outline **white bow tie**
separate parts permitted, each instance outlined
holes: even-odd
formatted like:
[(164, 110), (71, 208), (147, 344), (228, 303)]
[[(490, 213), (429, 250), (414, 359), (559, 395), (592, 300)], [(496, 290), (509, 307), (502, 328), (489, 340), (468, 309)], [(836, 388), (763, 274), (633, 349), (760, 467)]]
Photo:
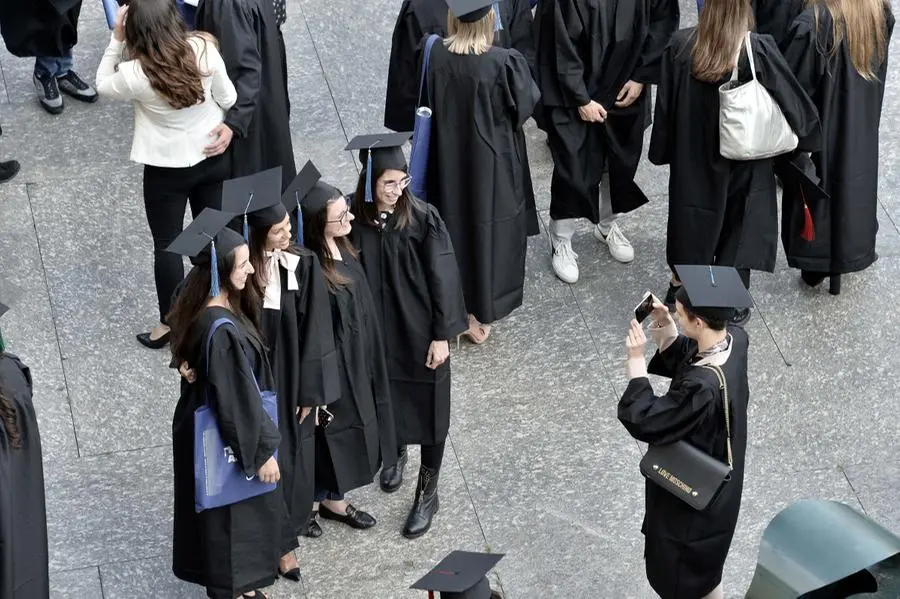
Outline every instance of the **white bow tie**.
[(272, 252), (266, 251), (267, 284), (265, 289), (264, 304), (264, 309), (280, 310), (281, 304), (281, 279), (279, 271), (279, 266), (283, 267), (287, 273), (287, 282), (288, 290), (295, 291), (299, 290), (299, 285), (295, 272), (300, 262), (300, 257), (291, 253), (278, 250)]

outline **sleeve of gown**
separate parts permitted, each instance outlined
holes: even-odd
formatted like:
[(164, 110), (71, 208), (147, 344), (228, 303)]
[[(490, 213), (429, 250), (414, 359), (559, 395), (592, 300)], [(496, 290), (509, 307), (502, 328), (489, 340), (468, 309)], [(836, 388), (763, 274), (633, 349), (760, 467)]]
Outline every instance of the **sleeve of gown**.
[(409, 9), (410, 0), (404, 0), (393, 31), (389, 64), (384, 119), (385, 127), (398, 131), (412, 131), (418, 94), (419, 75), (417, 47), (424, 34), (416, 16)]
[(393, 411), (393, 404), (390, 385), (385, 358), (384, 339), (379, 321), (375, 313), (374, 300), (370, 294), (368, 300), (371, 312), (368, 316), (368, 328), (369, 336), (367, 340), (373, 389), (373, 393), (379, 430), (379, 442), (383, 467), (396, 464), (398, 453), (396, 427)]
[(508, 30), (511, 48), (515, 49), (523, 55), (533, 72), (535, 64), (535, 49), (533, 27), (533, 17), (529, 3), (525, 0), (512, 0), (512, 11), (510, 23), (503, 23)]
[(690, 435), (697, 425), (704, 421), (715, 408), (715, 402), (718, 391), (698, 379), (685, 378), (677, 385), (673, 384), (664, 395), (656, 396), (648, 378), (642, 377), (630, 381), (618, 405), (618, 418), (628, 431), (631, 436), (640, 441), (652, 444), (668, 444), (685, 438)]
[[(754, 41), (765, 56), (760, 60), (760, 52), (755, 52), (757, 75), (758, 80), (769, 92), (780, 107), (788, 123), (799, 138), (798, 151), (818, 151), (822, 143), (822, 130), (817, 108), (794, 74), (770, 35), (754, 36)], [(815, 54), (814, 49), (810, 54)]]
[(532, 76), (531, 71), (524, 57), (517, 50), (509, 50), (505, 71), (505, 77), (503, 81), (505, 100), (508, 107), (512, 112), (516, 127), (520, 127), (532, 116), (535, 106), (540, 98), (540, 92)]
[(236, 2), (233, 10), (222, 10), (223, 18), (219, 39), (223, 59), (228, 68), (228, 74), (237, 92), (237, 101), (226, 114), (225, 122), (238, 137), (246, 137), (255, 112), (261, 88), (262, 66), (261, 55), (258, 45), (256, 14), (246, 10)]
[(468, 328), (467, 315), (458, 267), (450, 236), (443, 221), (433, 206), (427, 204), (426, 227), (425, 238), (423, 242), (424, 264), (433, 307), (432, 340), (451, 340)]
[(331, 404), (338, 399), (339, 393), (338, 366), (333, 333), (330, 301), (318, 259), (313, 255), (309, 260), (300, 263), (307, 266), (305, 286), (302, 282), (301, 287), (306, 292), (297, 296), (300, 328), (299, 335), (302, 344), (300, 362), (300, 394), (298, 406), (309, 407)]
[(672, 99), (675, 83), (675, 74), (674, 51), (671, 45), (664, 51), (660, 66), (660, 77), (658, 81), (654, 117), (648, 154), (649, 161), (655, 165), (666, 165), (672, 163), (672, 157), (670, 133), (670, 129), (673, 124), (672, 105)]
[(696, 347), (696, 343), (689, 338), (683, 335), (679, 335), (665, 350), (658, 350), (651, 360), (648, 365), (648, 372), (655, 375), (669, 378), (673, 378), (678, 367), (683, 361), (686, 355)]
[(577, 8), (577, 0), (555, 0), (553, 4), (554, 16), (555, 55), (556, 59), (555, 71), (557, 75), (560, 92), (566, 106), (574, 107), (587, 105), (591, 100), (584, 82), (584, 65), (578, 52), (578, 46), (584, 33), (584, 28), (582, 20)]
[(210, 389), (210, 401), (216, 412), (220, 433), (225, 443), (231, 447), (246, 477), (253, 476), (264, 463), (274, 454), (280, 443), (281, 437), (276, 425), (263, 409), (262, 402), (249, 362), (233, 329), (227, 325), (217, 330), (211, 341), (210, 354), (206, 383)]
[(648, 32), (641, 55), (641, 60), (631, 80), (646, 84), (659, 84), (662, 58), (672, 36), (678, 28), (680, 20), (680, 10), (678, 0), (648, 0)]
[(806, 93), (811, 97), (815, 95), (826, 72), (826, 61), (816, 46), (815, 25), (811, 20), (812, 14), (806, 13), (794, 21), (782, 43), (782, 52), (786, 63)]

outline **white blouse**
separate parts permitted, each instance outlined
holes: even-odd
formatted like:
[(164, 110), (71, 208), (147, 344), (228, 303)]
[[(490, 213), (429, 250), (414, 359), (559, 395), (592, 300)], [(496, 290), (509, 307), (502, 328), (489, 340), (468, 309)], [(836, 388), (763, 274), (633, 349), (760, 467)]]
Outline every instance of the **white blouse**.
[(175, 109), (153, 89), (138, 60), (123, 61), (125, 44), (112, 37), (100, 63), (96, 77), (96, 87), (99, 95), (133, 102), (135, 118), (131, 160), (142, 164), (163, 167), (181, 168), (194, 166), (205, 158), (202, 150), (212, 142), (210, 132), (223, 122), (226, 111), (233, 106), (237, 98), (235, 87), (228, 77), (223, 60), (215, 45), (198, 36), (191, 36), (190, 43), (197, 57), (198, 65), (203, 76), (202, 81), (205, 97), (202, 103), (184, 109)]

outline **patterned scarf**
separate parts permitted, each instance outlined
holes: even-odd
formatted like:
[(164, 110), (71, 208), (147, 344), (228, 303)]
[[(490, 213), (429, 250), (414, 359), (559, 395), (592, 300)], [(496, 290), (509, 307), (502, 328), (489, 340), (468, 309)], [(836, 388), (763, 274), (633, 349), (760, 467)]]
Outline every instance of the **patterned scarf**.
[(277, 24), (279, 28), (285, 24), (286, 20), (286, 0), (273, 0), (274, 12)]

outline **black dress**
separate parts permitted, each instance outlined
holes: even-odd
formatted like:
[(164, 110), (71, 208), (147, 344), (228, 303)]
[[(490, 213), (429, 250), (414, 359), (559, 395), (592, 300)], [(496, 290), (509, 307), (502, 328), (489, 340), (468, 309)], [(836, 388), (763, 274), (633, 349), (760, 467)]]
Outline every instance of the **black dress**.
[[(677, 32), (663, 59), (661, 80), (657, 91), (656, 108), (649, 152), (649, 160), (656, 165), (669, 164), (669, 209), (667, 239), (667, 260), (669, 264), (718, 264), (770, 272), (774, 269), (778, 237), (777, 196), (772, 160), (732, 161), (721, 157), (719, 138), (719, 87), (730, 75), (713, 84), (693, 78), (691, 53), (696, 31), (691, 28)], [(751, 38), (758, 79), (780, 106), (789, 124), (800, 139), (800, 151), (817, 149), (821, 139), (821, 128), (815, 107), (792, 73), (771, 37), (752, 34)], [(741, 52), (739, 81), (749, 81), (751, 76), (746, 52)]]
[(280, 309), (263, 308), (261, 318), (261, 326), (274, 373), (279, 405), (279, 427), (282, 439), (278, 457), (283, 490), (293, 538), (305, 532), (315, 493), (315, 419), (312, 413), (300, 424), (296, 415), (299, 408), (327, 405), (337, 400), (340, 391), (329, 300), (318, 259), (314, 254), (303, 248), (294, 248), (299, 263), (295, 271), (299, 289), (289, 290), (287, 270), (279, 265), (278, 271), (281, 281)]
[(517, 51), (494, 47), (480, 55), (459, 55), (451, 53), (440, 41), (433, 46), (426, 86), (433, 111), (427, 184), (428, 202), (435, 205), (449, 230), (458, 262), (467, 309), (482, 323), (491, 323), (504, 317), (522, 304), (527, 238), (538, 226), (523, 127), (540, 96), (525, 60)]
[(61, 57), (77, 43), (77, 25), (83, 0), (30, 0), (26, 2), (6, 1), (0, 3), (0, 31), (9, 52), (17, 57)]
[[(721, 369), (725, 375), (730, 403), (733, 462), (731, 477), (713, 503), (704, 512), (698, 512), (676, 497), (648, 480), (645, 485), (645, 513), (642, 529), (645, 539), (646, 572), (651, 586), (664, 599), (699, 599), (712, 591), (721, 581), (724, 564), (734, 533), (740, 508), (747, 442), (747, 413), (749, 397), (747, 366), (749, 339), (742, 328), (728, 327), (731, 354)], [(680, 335), (667, 350), (656, 354), (649, 364), (648, 372), (673, 379), (668, 392), (660, 397), (655, 395), (648, 378), (635, 378), (630, 381), (618, 405), (618, 418), (635, 439), (652, 444), (666, 444), (682, 440), (727, 463), (726, 430), (723, 397), (716, 373), (694, 364), (697, 352), (696, 342)]]
[(380, 226), (355, 223), (352, 234), (353, 243), (360, 251), (360, 256), (383, 326), (387, 360), (399, 444), (435, 445), (444, 441), (449, 430), (451, 386), (450, 359), (433, 371), (425, 365), (431, 341), (453, 339), (469, 327), (453, 246), (446, 228), (435, 208), (415, 200), (411, 223), (402, 229), (397, 228), (395, 214), (384, 213)]
[[(280, 489), (230, 505), (197, 513), (195, 509), (194, 474), (194, 412), (205, 403), (206, 387), (214, 389), (209, 399), (217, 414), (220, 432), (225, 443), (231, 447), (246, 476), (253, 476), (274, 453), (281, 442), (281, 436), (276, 426), (264, 411), (253, 378), (257, 379), (260, 389), (274, 389), (274, 381), (262, 346), (250, 336), (234, 314), (223, 308), (210, 306), (201, 313), (192, 330), (197, 379), (194, 384), (182, 383), (182, 395), (176, 407), (173, 422), (173, 449), (175, 482), (173, 556), (173, 572), (180, 579), (207, 587), (208, 596), (218, 599), (232, 599), (242, 593), (270, 585), (274, 582), (283, 544), (284, 496)], [(208, 364), (206, 358), (206, 335), (217, 318), (229, 318), (236, 326), (224, 325), (211, 338)]]
[(233, 81), (237, 92), (237, 102), (227, 113), (224, 122), (235, 132), (229, 151), (233, 178), (249, 175), (282, 165), (282, 191), (292, 182), (296, 174), (289, 120), (289, 101), (281, 39), (271, 0), (200, 0), (196, 15), (196, 29), (210, 33), (217, 38), (229, 78)]
[[(806, 10), (795, 22), (782, 48), (787, 63), (818, 108), (824, 132), (821, 150), (812, 153), (811, 158), (822, 187), (830, 196), (831, 202), (811, 205), (816, 237), (810, 242), (799, 237), (804, 225), (803, 201), (797, 181), (785, 180), (782, 219), (782, 238), (789, 265), (809, 271), (838, 274), (860, 271), (871, 265), (878, 258), (875, 249), (878, 226), (877, 213), (878, 207), (879, 132), (888, 66), (887, 59), (876, 70), (876, 78), (868, 82), (856, 71), (851, 61), (845, 39), (833, 60), (822, 53), (833, 46), (832, 30), (834, 20), (824, 7), (820, 10), (818, 27), (813, 9)], [(887, 7), (886, 42), (890, 41), (895, 19)]]
[(329, 295), (340, 385), (340, 398), (328, 407), (335, 419), (316, 439), (316, 487), (340, 495), (371, 483), (382, 464), (389, 466), (396, 463), (398, 451), (389, 382), (384, 359), (385, 349), (375, 305), (360, 263), (345, 253), (342, 261), (336, 261), (337, 271), (351, 282)]
[[(608, 169), (612, 209), (615, 214), (630, 212), (649, 201), (634, 181), (643, 145), (643, 133), (650, 124), (650, 84), (658, 82), (660, 58), (680, 20), (678, 0), (556, 0), (552, 2), (539, 2), (535, 16), (536, 44), (536, 77), (544, 110), (542, 126), (547, 130), (554, 167), (551, 183), (551, 202), (550, 217), (554, 219), (585, 218), (594, 223), (600, 222), (599, 183)], [(632, 105), (622, 108), (615, 107), (617, 95), (629, 79), (646, 85), (642, 93)], [(606, 123), (588, 123), (580, 118), (577, 108), (588, 104), (593, 99), (608, 111)]]
[(40, 599), (49, 597), (48, 546), (41, 444), (37, 420), (32, 400), (32, 382), (29, 369), (14, 355), (3, 352), (0, 356), (0, 389), (11, 402), (16, 413), (20, 442), (19, 448), (12, 448), (4, 426), (0, 423), (0, 599)]
[[(445, 0), (403, 0), (393, 32), (387, 84), (384, 121), (386, 127), (399, 132), (412, 131), (414, 123), (414, 112), (417, 107), (419, 88), (419, 63), (416, 59), (416, 49), (423, 37), (433, 33), (446, 38), (448, 19), (448, 8)], [(529, 65), (533, 67), (534, 51), (531, 9), (527, 0), (506, 0), (499, 3), (502, 28), (495, 36), (495, 45), (507, 48), (514, 48), (524, 56)]]

